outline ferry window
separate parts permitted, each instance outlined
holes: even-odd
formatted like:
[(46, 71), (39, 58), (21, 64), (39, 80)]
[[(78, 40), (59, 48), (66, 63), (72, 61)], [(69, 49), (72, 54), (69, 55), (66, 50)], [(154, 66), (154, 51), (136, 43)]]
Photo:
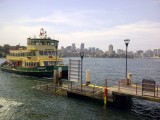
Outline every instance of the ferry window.
[(48, 51), (48, 55), (52, 55), (51, 51)]
[(44, 65), (47, 66), (48, 66), (48, 61), (44, 61)]
[(36, 56), (35, 52), (33, 52), (33, 56)]
[(48, 55), (48, 52), (46, 51), (44, 51), (44, 55)]
[(28, 62), (25, 62), (25, 66), (28, 66)]
[(39, 54), (42, 55), (43, 55), (43, 51), (39, 51)]
[(49, 40), (48, 42), (47, 40), (46, 45), (50, 45), (51, 44)]
[(41, 41), (42, 45), (45, 45), (45, 41)]
[(55, 55), (55, 53), (56, 52), (52, 51), (52, 55)]
[(35, 56), (35, 52), (30, 52), (30, 56)]
[(36, 45), (39, 45), (39, 40), (37, 40), (36, 43)]
[(54, 42), (52, 40), (51, 45), (55, 46), (54, 45)]
[(34, 45), (34, 41), (31, 41), (31, 45)]
[(29, 56), (29, 53), (27, 51), (26, 56)]
[(39, 62), (37, 62), (37, 66), (40, 66)]

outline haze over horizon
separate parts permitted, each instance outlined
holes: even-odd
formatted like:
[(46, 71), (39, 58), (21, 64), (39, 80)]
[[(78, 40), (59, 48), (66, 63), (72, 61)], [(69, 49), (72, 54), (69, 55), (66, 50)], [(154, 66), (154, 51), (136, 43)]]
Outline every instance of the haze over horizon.
[(85, 48), (92, 47), (96, 47), (101, 49), (104, 51), (108, 50), (109, 43), (113, 45), (115, 49), (125, 49), (124, 39), (130, 39), (129, 48), (130, 51), (143, 50), (158, 48), (160, 48), (160, 0), (95, 0), (58, 0), (60, 1), (52, 0), (29, 0), (25, 1), (19, 0), (0, 0), (0, 45), (8, 44), (13, 45), (19, 44), (26, 46), (27, 41), (27, 37), (36, 35), (38, 38), (40, 29), (43, 28), (47, 31), (48, 35), (52, 38), (59, 39), (60, 42), (59, 47), (63, 46), (65, 47), (75, 43), (78, 48), (82, 42), (85, 44)]

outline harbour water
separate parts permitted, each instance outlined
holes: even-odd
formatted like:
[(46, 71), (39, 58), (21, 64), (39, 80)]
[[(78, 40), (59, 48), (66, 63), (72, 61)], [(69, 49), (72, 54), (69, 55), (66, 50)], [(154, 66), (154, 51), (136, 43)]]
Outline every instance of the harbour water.
[[(34, 89), (34, 80), (42, 80), (53, 81), (50, 79), (41, 79), (33, 77), (23, 76), (4, 72), (0, 70), (0, 119), (3, 120), (55, 120), (53, 119), (60, 120), (120, 120), (149, 120), (153, 119), (157, 120), (160, 119), (160, 103), (150, 102), (143, 100), (136, 99), (132, 99), (131, 108), (125, 109), (114, 107), (108, 106), (105, 110), (103, 105), (98, 103), (80, 99), (70, 98), (64, 96), (54, 95), (55, 94), (39, 91)], [(89, 69), (91, 72), (91, 82), (100, 85), (105, 85), (105, 79), (108, 79), (114, 81), (124, 78), (125, 74), (125, 59), (99, 58), (84, 58), (83, 67), (84, 71), (83, 72), (83, 76), (85, 73), (85, 71)], [(143, 78), (150, 78), (155, 80), (157, 84), (160, 84), (160, 60), (152, 59), (128, 59), (128, 72), (131, 72), (133, 75), (133, 82), (141, 82)], [(67, 65), (70, 58), (65, 58), (64, 61)], [(0, 59), (0, 63), (6, 60), (4, 59)], [(83, 77), (83, 82), (85, 82), (85, 75)], [(74, 57), (70, 59), (75, 59)]]

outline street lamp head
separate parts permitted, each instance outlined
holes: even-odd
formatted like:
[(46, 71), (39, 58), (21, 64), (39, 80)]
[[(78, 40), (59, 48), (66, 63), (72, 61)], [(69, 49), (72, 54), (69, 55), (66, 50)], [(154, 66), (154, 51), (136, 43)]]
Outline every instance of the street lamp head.
[(80, 52), (81, 59), (83, 59), (84, 55), (84, 52)]
[(125, 39), (124, 41), (126, 45), (127, 47), (130, 41), (130, 39)]

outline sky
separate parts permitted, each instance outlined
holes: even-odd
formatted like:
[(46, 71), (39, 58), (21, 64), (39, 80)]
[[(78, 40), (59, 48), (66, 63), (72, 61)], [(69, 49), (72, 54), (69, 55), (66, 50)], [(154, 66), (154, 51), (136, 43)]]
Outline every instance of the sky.
[(79, 48), (81, 43), (85, 43), (85, 48), (94, 47), (102, 49), (104, 51), (108, 51), (108, 47), (111, 43), (114, 47), (114, 50), (121, 49), (125, 49), (124, 39), (130, 39), (130, 42), (128, 48), (130, 51), (154, 49), (156, 48), (160, 48), (160, 0), (0, 0), (0, 45), (2, 46), (5, 44), (14, 45), (18, 45), (18, 44), (26, 46), (27, 42), (27, 38), (30, 36), (39, 36), (40, 29), (43, 28), (47, 31), (48, 36), (54, 39), (59, 39), (59, 49), (62, 45), (65, 47), (75, 43), (77, 48)]

